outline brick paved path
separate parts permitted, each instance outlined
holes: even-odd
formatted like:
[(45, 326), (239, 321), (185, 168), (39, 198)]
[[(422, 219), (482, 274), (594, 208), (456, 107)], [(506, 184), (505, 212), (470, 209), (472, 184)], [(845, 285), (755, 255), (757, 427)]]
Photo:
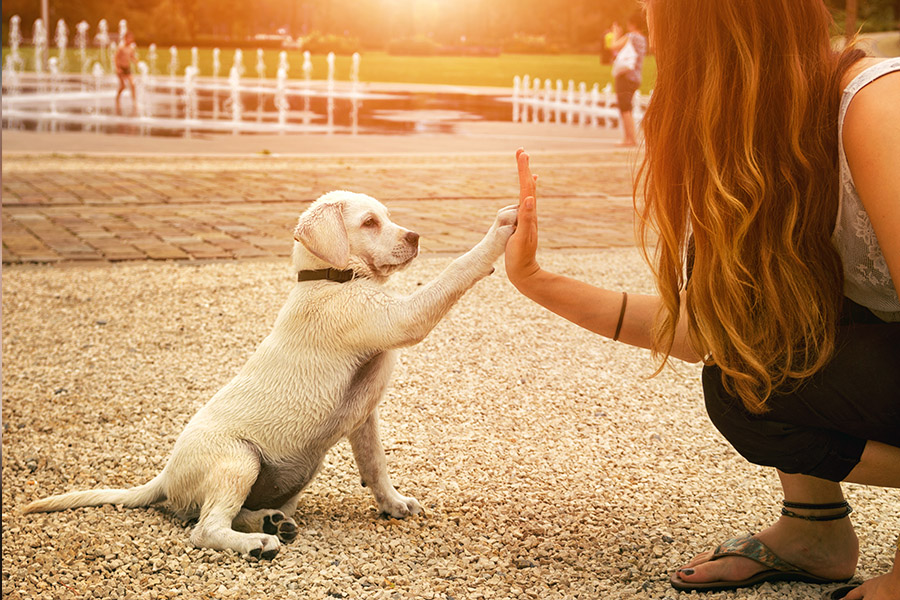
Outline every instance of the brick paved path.
[[(168, 156), (113, 159), (106, 157), (50, 157), (4, 156), (2, 188), (3, 263), (169, 259), (232, 259), (288, 256), (292, 243), (290, 232), (300, 211), (320, 194), (335, 189), (348, 189), (372, 195), (388, 204), (394, 220), (422, 234), (422, 251), (459, 253), (474, 244), (489, 226), (497, 209), (517, 200), (517, 182), (513, 157), (490, 154), (456, 154), (445, 157), (382, 155), (359, 157), (330, 157), (188, 158)], [(574, 249), (633, 245), (633, 224), (630, 185), (634, 154), (610, 151), (583, 154), (553, 153), (532, 155), (533, 170), (540, 175), (539, 190), (542, 247)]]

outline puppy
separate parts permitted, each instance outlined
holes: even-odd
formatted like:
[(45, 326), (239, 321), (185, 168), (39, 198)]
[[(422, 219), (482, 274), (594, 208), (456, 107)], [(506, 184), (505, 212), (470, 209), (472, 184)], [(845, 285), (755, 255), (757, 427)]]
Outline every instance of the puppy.
[(28, 513), (113, 503), (135, 508), (162, 502), (183, 519), (198, 518), (190, 539), (196, 547), (227, 549), (269, 560), (298, 533), (291, 515), (296, 511), (299, 495), (320, 469), (325, 453), (340, 439), (348, 436), (363, 484), (370, 488), (380, 511), (399, 518), (422, 511), (416, 499), (398, 494), (387, 473), (385, 453), (380, 440), (377, 407), (384, 394), (396, 357), (396, 349), (420, 342), (458, 300), (478, 279), (490, 274), (516, 224), (516, 207), (501, 209), (489, 231), (475, 247), (451, 263), (437, 278), (405, 298), (390, 294), (382, 284), (394, 272), (408, 265), (417, 255), (419, 235), (391, 222), (386, 207), (370, 196), (337, 190), (321, 197), (299, 217), (291, 259), (298, 278), (271, 331), (236, 376), (193, 416), (179, 437), (164, 469), (148, 483), (134, 488), (72, 492), (33, 502), (23, 510)]

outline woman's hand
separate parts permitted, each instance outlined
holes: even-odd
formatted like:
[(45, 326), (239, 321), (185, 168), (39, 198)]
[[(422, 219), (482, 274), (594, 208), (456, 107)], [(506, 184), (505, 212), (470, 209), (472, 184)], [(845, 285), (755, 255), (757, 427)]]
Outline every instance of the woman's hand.
[(530, 277), (539, 272), (540, 268), (536, 261), (536, 255), (538, 236), (537, 219), (535, 201), (537, 176), (532, 175), (529, 164), (529, 157), (521, 147), (516, 153), (520, 187), (520, 199), (518, 214), (518, 220), (515, 233), (511, 236), (506, 246), (505, 257), (505, 264), (508, 278), (519, 289)]
[(900, 546), (898, 546), (894, 559), (894, 563), (893, 572), (868, 580), (850, 592), (845, 596), (845, 600), (895, 600), (900, 597)]

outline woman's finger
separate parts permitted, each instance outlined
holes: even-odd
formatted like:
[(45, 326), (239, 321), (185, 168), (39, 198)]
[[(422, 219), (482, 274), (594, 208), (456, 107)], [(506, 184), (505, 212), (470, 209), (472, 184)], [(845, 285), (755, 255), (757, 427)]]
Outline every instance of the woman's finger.
[(537, 236), (537, 218), (535, 204), (535, 200), (533, 196), (528, 196), (522, 200), (518, 213), (517, 229), (516, 233), (523, 242), (527, 245), (533, 244)]
[(529, 196), (535, 196), (535, 178), (531, 172), (529, 162), (529, 155), (521, 148), (516, 152), (520, 189), (520, 201)]

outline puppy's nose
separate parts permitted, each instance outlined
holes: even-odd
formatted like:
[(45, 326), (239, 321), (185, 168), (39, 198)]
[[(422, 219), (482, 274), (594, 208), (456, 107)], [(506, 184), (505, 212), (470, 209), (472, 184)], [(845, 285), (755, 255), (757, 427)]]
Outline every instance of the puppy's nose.
[(413, 246), (417, 245), (419, 238), (419, 234), (415, 232), (410, 231), (405, 234), (405, 240), (409, 245)]

